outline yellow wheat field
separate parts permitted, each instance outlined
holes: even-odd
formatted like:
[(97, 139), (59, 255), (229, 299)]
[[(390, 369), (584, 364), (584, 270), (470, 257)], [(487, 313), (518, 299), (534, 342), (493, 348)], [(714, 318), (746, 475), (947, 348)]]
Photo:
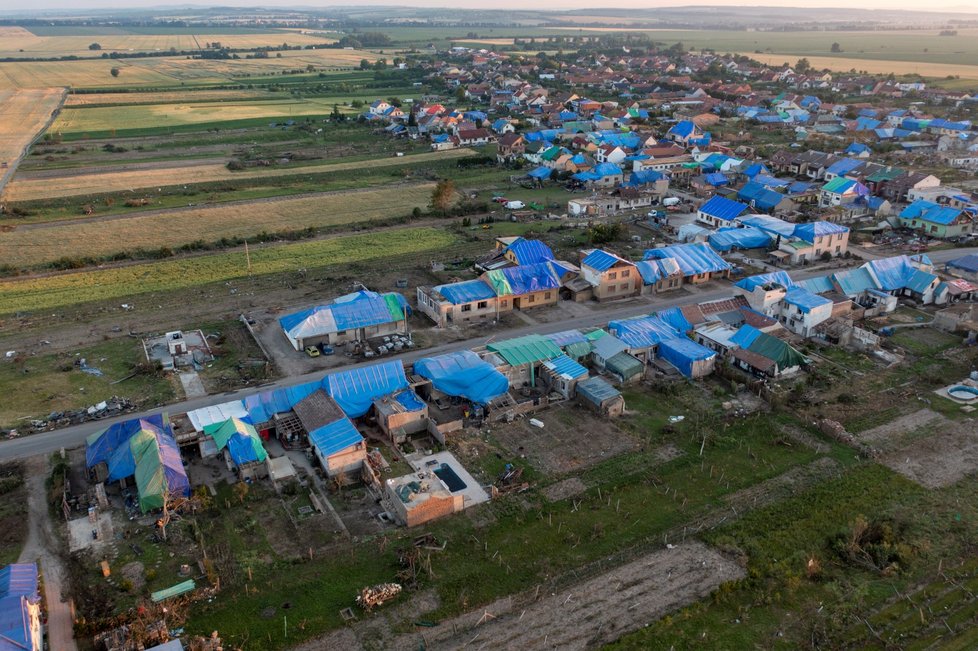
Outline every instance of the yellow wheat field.
[(67, 108), (99, 105), (101, 106), (120, 105), (155, 104), (178, 103), (192, 101), (207, 102), (230, 101), (251, 99), (256, 100), (279, 99), (286, 97), (287, 93), (275, 93), (259, 89), (253, 90), (195, 90), (191, 88), (186, 90), (153, 92), (118, 92), (69, 94), (64, 104)]
[[(978, 65), (915, 62), (911, 61), (890, 61), (870, 59), (823, 56), (806, 56), (809, 62), (815, 70), (827, 69), (840, 72), (846, 72), (853, 69), (873, 74), (894, 75), (917, 74), (925, 77), (943, 78), (953, 74), (964, 79), (978, 79)], [(769, 65), (780, 65), (786, 62), (793, 66), (800, 57), (796, 55), (776, 54), (762, 54), (744, 52), (740, 54)]]
[(452, 160), (473, 155), (474, 151), (467, 149), (456, 149), (397, 157), (314, 165), (291, 166), (278, 168), (257, 168), (234, 172), (230, 171), (223, 165), (214, 164), (202, 165), (183, 165), (163, 168), (78, 175), (15, 180), (8, 184), (3, 196), (5, 200), (14, 202), (130, 191), (168, 186), (212, 182), (246, 178), (269, 178), (307, 174), (322, 174), (360, 169), (372, 169), (424, 163), (429, 161)]
[[(62, 101), (64, 90), (60, 88), (26, 90), (0, 90), (0, 161), (12, 165), (31, 141), (41, 130)], [(5, 173), (6, 169), (0, 169), (0, 177)]]
[[(245, 204), (208, 207), (84, 223), (71, 223), (32, 229), (17, 229), (0, 233), (0, 249), (8, 252), (4, 257), (4, 263), (19, 266), (43, 265), (69, 255), (99, 257), (140, 248), (176, 247), (197, 241), (213, 242), (225, 237), (238, 237), (316, 227), (363, 223), (408, 215), (415, 207), (424, 208), (428, 205), (434, 184), (427, 184), (341, 192), (305, 198), (262, 201)], [(64, 245), (71, 242), (70, 250)]]

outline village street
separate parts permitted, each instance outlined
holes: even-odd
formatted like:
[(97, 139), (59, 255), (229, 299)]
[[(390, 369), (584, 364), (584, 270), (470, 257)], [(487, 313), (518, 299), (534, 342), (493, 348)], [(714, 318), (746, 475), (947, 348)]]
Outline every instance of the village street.
[[(303, 375), (291, 376), (260, 386), (187, 400), (139, 413), (124, 414), (115, 418), (91, 422), (21, 438), (0, 442), (0, 461), (21, 459), (80, 446), (90, 434), (101, 430), (114, 423), (160, 412), (179, 413), (240, 399), (261, 392), (308, 382), (322, 377), (325, 373), (321, 370)], [(686, 304), (706, 302), (730, 297), (733, 293), (729, 285), (715, 285), (711, 288), (668, 298), (642, 297), (628, 300), (620, 307), (597, 311), (586, 317), (572, 317), (548, 323), (534, 324), (502, 331), (490, 338), (483, 337), (464, 340), (420, 350), (416, 349), (390, 356), (385, 359), (400, 359), (407, 365), (421, 358), (458, 350), (474, 348), (486, 344), (488, 339), (511, 338), (531, 334), (549, 334), (565, 330), (604, 326), (611, 320), (627, 318)], [(973, 253), (978, 253), (977, 247), (942, 250), (927, 254), (935, 264)], [(826, 274), (826, 270), (789, 271), (794, 280), (801, 280)], [(362, 361), (345, 367), (369, 366), (380, 361), (375, 359)], [(861, 258), (862, 249), (853, 253)], [(870, 259), (877, 256), (869, 254)]]

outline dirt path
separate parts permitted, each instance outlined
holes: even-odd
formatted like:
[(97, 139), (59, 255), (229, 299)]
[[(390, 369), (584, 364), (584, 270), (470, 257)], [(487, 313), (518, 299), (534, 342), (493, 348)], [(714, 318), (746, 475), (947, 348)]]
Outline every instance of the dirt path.
[(48, 474), (48, 465), (45, 456), (36, 456), (26, 462), (29, 518), (28, 527), (28, 537), (20, 557), (19, 562), (38, 562), (43, 579), (48, 618), (47, 629), (49, 649), (61, 651), (76, 651), (77, 647), (73, 638), (73, 619), (70, 604), (62, 599), (63, 584), (65, 579), (64, 570), (56, 550), (57, 543), (45, 500), (46, 493), (45, 480)]

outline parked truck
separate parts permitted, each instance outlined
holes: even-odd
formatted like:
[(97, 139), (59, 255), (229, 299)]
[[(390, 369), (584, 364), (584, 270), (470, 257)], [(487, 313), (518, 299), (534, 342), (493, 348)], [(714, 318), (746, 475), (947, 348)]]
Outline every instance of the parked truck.
[(681, 201), (679, 197), (667, 197), (662, 200), (662, 205), (667, 207), (679, 205)]

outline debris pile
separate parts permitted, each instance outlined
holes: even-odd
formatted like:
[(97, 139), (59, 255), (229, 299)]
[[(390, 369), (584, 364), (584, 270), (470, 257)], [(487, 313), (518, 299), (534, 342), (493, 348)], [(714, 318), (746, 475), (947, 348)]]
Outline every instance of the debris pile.
[(374, 607), (383, 605), (384, 602), (396, 598), (400, 593), (402, 589), (401, 585), (394, 583), (385, 583), (367, 587), (362, 589), (356, 599), (357, 605), (366, 611), (371, 611)]

